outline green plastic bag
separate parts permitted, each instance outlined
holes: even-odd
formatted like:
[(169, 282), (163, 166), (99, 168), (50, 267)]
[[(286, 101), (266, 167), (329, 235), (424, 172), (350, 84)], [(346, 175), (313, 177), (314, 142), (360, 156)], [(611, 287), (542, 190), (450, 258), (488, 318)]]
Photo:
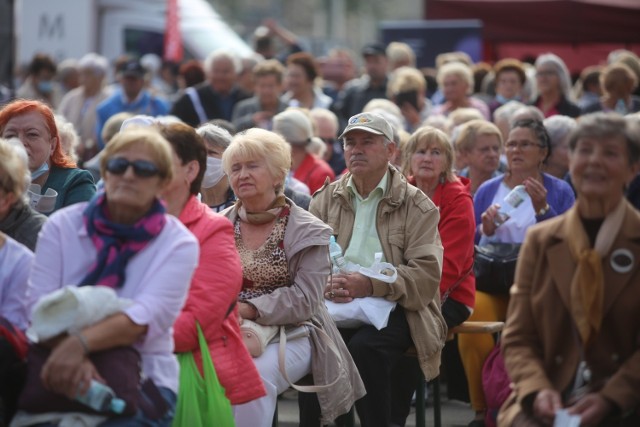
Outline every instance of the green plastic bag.
[(218, 379), (205, 338), (198, 323), (197, 326), (199, 342), (202, 358), (204, 379), (200, 374), (194, 358), (193, 353), (178, 353), (177, 357), (180, 365), (180, 376), (178, 398), (172, 427), (236, 427), (230, 402), (225, 395), (225, 391)]

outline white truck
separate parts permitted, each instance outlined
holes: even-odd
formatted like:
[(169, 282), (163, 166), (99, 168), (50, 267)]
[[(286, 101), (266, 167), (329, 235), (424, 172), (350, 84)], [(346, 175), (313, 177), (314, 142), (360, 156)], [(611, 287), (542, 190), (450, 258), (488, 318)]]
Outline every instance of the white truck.
[[(69, 58), (79, 58), (89, 52), (99, 53), (111, 60), (122, 54), (127, 53), (140, 56), (147, 53), (162, 55), (166, 18), (167, 0), (16, 0), (15, 9), (16, 64), (26, 64), (36, 52), (48, 53), (58, 60)], [(250, 55), (252, 50), (227, 24), (206, 0), (178, 0), (179, 9), (179, 24), (186, 59), (191, 58), (202, 59), (218, 48), (227, 48), (242, 56)]]

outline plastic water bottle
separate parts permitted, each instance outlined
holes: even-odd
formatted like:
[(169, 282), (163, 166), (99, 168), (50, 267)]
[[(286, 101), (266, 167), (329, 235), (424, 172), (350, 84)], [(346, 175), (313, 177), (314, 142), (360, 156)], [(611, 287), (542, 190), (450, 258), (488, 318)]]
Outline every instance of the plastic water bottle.
[(76, 398), (77, 401), (99, 412), (112, 412), (116, 414), (121, 414), (124, 410), (126, 405), (125, 401), (116, 397), (114, 391), (108, 386), (99, 382), (92, 380), (88, 391), (84, 394), (79, 394)]
[(342, 249), (336, 241), (333, 235), (330, 238), (329, 249), (332, 267), (333, 274), (345, 273), (346, 269), (346, 261), (343, 255)]
[(629, 112), (626, 104), (624, 100), (622, 99), (618, 99), (615, 106), (614, 111), (617, 113), (621, 115), (625, 115)]
[(517, 185), (506, 195), (494, 219), (494, 223), (498, 228), (512, 216), (514, 211), (525, 201), (530, 198), (529, 194), (527, 193), (524, 185)]

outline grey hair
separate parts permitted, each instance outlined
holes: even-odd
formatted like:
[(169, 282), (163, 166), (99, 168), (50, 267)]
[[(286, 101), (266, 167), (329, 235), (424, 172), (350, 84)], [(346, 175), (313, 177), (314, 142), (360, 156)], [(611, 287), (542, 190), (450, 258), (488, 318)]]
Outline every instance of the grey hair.
[(552, 148), (555, 147), (576, 129), (577, 123), (575, 119), (567, 116), (559, 115), (555, 115), (548, 118), (544, 119), (543, 123), (549, 135)]
[(523, 106), (515, 111), (511, 116), (509, 120), (509, 128), (513, 129), (515, 122), (525, 119), (530, 119), (535, 120), (541, 122), (544, 120), (544, 115), (538, 107), (532, 106)]
[(571, 77), (567, 67), (563, 60), (557, 55), (550, 53), (540, 55), (536, 60), (535, 65), (536, 69), (543, 65), (550, 65), (554, 67), (560, 80), (560, 89), (562, 93), (566, 98), (571, 99), (573, 97), (571, 89), (572, 84), (571, 81)]
[(74, 161), (78, 162), (78, 156), (76, 150), (80, 142), (80, 139), (74, 125), (64, 117), (56, 114), (55, 117), (56, 126), (58, 130), (59, 138), (60, 138), (59, 142), (64, 153), (71, 157)]
[(508, 120), (514, 115), (516, 111), (523, 107), (527, 107), (524, 103), (517, 101), (512, 100), (502, 105), (495, 110), (494, 115), (494, 122), (502, 120)]
[(196, 129), (196, 132), (207, 142), (209, 142), (226, 150), (230, 143), (232, 139), (232, 135), (225, 129), (221, 127), (211, 123), (206, 123)]
[(581, 117), (576, 128), (571, 134), (569, 141), (570, 151), (574, 151), (580, 139), (585, 138), (602, 139), (620, 137), (624, 139), (627, 146), (627, 152), (629, 159), (629, 164), (634, 164), (640, 160), (640, 135), (638, 123), (634, 120), (628, 120), (616, 113), (610, 112), (598, 112), (596, 113), (588, 114)]
[(109, 68), (109, 63), (107, 59), (103, 56), (99, 55), (95, 53), (88, 53), (81, 58), (78, 63), (79, 69), (84, 70), (90, 70), (96, 75), (105, 76)]
[(236, 74), (240, 74), (243, 68), (241, 58), (237, 55), (229, 50), (223, 49), (218, 49), (213, 52), (205, 59), (204, 68), (206, 73), (210, 73), (211, 68), (213, 64), (216, 60), (222, 59), (226, 59), (230, 61), (233, 65), (234, 70)]

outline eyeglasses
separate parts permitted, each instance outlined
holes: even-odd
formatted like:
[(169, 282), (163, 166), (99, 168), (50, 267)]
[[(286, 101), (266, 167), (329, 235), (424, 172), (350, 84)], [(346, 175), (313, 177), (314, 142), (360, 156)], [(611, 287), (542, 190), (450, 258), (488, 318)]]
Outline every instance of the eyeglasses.
[(541, 148), (545, 147), (543, 145), (532, 142), (526, 141), (521, 142), (513, 141), (508, 141), (505, 145), (506, 150), (508, 151), (512, 151), (518, 148), (523, 151), (530, 150), (531, 150), (537, 147), (537, 148)]
[(136, 176), (142, 178), (148, 178), (159, 174), (160, 172), (156, 165), (150, 161), (142, 160), (129, 161), (129, 160), (123, 157), (116, 157), (109, 160), (106, 165), (106, 170), (110, 173), (116, 175), (123, 175), (131, 165)]

